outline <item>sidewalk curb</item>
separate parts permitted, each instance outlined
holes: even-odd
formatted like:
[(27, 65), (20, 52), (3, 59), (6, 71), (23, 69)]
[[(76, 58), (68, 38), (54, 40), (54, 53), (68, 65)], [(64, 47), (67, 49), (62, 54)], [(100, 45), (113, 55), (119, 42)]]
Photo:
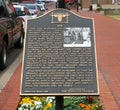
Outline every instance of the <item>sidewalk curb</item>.
[(2, 74), (0, 77), (0, 93), (6, 85), (7, 83), (10, 79), (16, 69), (20, 64), (22, 56), (22, 51), (17, 58), (16, 58), (12, 64), (3, 71), (4, 73), (5, 74), (0, 73)]

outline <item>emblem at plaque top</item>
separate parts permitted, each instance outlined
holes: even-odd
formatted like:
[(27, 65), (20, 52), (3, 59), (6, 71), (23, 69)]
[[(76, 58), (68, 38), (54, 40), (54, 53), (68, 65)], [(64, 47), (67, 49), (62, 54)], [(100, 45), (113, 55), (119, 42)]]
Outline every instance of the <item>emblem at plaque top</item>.
[(53, 13), (51, 14), (52, 18), (52, 23), (68, 23), (68, 18), (69, 14), (67, 13)]

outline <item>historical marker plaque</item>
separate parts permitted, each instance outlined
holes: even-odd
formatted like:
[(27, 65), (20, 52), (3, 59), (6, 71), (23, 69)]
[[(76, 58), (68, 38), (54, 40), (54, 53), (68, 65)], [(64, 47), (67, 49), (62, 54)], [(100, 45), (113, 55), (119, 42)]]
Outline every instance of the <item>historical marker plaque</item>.
[(21, 90), (21, 95), (97, 95), (99, 94), (98, 83), (97, 73), (96, 58), (95, 43), (94, 34), (94, 26), (93, 19), (80, 17), (71, 12), (67, 10), (62, 9), (58, 9), (47, 13), (39, 18), (28, 20), (27, 23), (26, 36), (25, 43), (22, 69)]

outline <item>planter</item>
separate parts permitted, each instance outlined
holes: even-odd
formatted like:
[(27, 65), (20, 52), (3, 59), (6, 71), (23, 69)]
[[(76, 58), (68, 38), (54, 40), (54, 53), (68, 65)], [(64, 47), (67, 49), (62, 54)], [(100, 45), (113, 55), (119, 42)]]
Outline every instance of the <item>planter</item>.
[[(64, 96), (64, 110), (103, 110), (101, 102), (98, 96)], [(33, 96), (25, 96), (27, 97), (22, 97), (18, 107), (18, 110), (55, 110), (55, 97), (49, 97)]]

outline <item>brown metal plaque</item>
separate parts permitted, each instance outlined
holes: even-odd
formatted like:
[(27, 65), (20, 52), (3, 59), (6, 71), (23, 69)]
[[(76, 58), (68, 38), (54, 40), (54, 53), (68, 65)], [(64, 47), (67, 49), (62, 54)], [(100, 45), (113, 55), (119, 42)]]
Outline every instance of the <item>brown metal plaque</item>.
[(96, 59), (96, 54), (95, 45), (94, 24), (93, 19), (81, 17), (67, 10), (61, 9), (58, 9), (51, 11), (44, 15), (38, 18), (29, 20), (27, 22), (27, 27), (26, 31), (25, 44), (23, 56), (22, 74), (21, 81), (21, 95), (98, 95), (99, 93), (97, 70)]

